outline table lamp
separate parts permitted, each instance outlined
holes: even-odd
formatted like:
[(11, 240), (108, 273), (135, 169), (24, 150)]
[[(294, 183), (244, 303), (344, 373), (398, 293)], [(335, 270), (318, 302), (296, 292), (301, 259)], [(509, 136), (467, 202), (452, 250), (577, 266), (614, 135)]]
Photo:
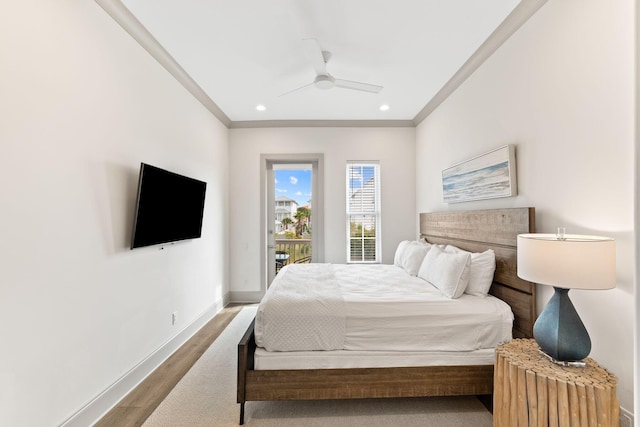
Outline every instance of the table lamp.
[(534, 337), (540, 348), (553, 362), (566, 366), (585, 366), (581, 360), (587, 357), (591, 350), (591, 341), (587, 331), (568, 295), (569, 289), (610, 289), (616, 286), (615, 242), (612, 238), (580, 235), (564, 235), (564, 228), (559, 228), (557, 234), (521, 234), (517, 236), (517, 275), (522, 279), (536, 283), (554, 286), (554, 294), (536, 321), (533, 329)]

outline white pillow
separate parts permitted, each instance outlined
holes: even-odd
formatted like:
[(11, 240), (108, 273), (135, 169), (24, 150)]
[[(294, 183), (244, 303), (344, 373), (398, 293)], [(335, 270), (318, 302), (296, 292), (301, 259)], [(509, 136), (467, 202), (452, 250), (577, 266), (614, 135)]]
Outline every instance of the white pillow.
[(426, 255), (418, 272), (418, 277), (422, 278), (430, 283), (440, 290), (445, 296), (451, 299), (459, 298), (464, 292), (469, 280), (469, 275), (471, 260), (470, 254), (445, 252), (434, 245)]
[(412, 241), (406, 245), (402, 255), (400, 265), (409, 275), (416, 276), (425, 256), (429, 251), (432, 245), (424, 242), (420, 243)]
[(487, 295), (492, 284), (496, 267), (495, 254), (493, 250), (489, 249), (481, 253), (471, 253), (451, 245), (446, 245), (445, 252), (453, 253), (465, 253), (471, 255), (470, 278), (465, 293), (472, 295), (485, 297)]
[(401, 267), (402, 267), (402, 263), (404, 251), (406, 250), (407, 245), (411, 244), (408, 240), (404, 240), (399, 243), (396, 250), (394, 260), (394, 265)]

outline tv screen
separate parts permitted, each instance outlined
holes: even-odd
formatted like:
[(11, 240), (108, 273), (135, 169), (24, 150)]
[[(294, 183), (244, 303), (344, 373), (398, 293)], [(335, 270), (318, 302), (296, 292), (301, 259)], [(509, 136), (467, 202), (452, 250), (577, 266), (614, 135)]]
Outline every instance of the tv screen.
[(131, 249), (147, 246), (201, 237), (203, 215), (206, 187), (206, 182), (201, 181), (171, 172), (142, 162), (140, 170), (137, 198)]

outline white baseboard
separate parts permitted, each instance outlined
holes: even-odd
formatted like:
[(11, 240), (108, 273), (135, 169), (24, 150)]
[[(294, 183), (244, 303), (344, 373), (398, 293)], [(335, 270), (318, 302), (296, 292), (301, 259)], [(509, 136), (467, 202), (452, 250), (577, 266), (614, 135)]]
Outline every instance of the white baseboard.
[(633, 413), (629, 411), (622, 407), (620, 407), (620, 427), (634, 427), (634, 418)]
[(93, 425), (99, 420), (120, 401), (197, 332), (223, 308), (229, 300), (229, 294), (225, 294), (222, 301), (217, 302), (208, 308), (194, 321), (126, 373), (110, 386), (65, 421), (61, 423), (59, 427), (84, 427)]
[(229, 301), (233, 303), (257, 303), (261, 300), (265, 293), (261, 291), (233, 291), (229, 293)]

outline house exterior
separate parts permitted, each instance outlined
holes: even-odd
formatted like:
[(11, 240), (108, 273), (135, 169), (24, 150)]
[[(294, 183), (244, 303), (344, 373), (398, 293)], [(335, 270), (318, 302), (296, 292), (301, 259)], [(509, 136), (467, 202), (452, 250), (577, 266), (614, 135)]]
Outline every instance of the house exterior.
[(275, 198), (275, 216), (276, 232), (280, 233), (281, 232), (286, 231), (287, 228), (281, 223), (284, 218), (289, 218), (295, 222), (294, 215), (296, 214), (298, 207), (298, 203), (293, 199), (289, 198), (285, 196), (279, 196)]

